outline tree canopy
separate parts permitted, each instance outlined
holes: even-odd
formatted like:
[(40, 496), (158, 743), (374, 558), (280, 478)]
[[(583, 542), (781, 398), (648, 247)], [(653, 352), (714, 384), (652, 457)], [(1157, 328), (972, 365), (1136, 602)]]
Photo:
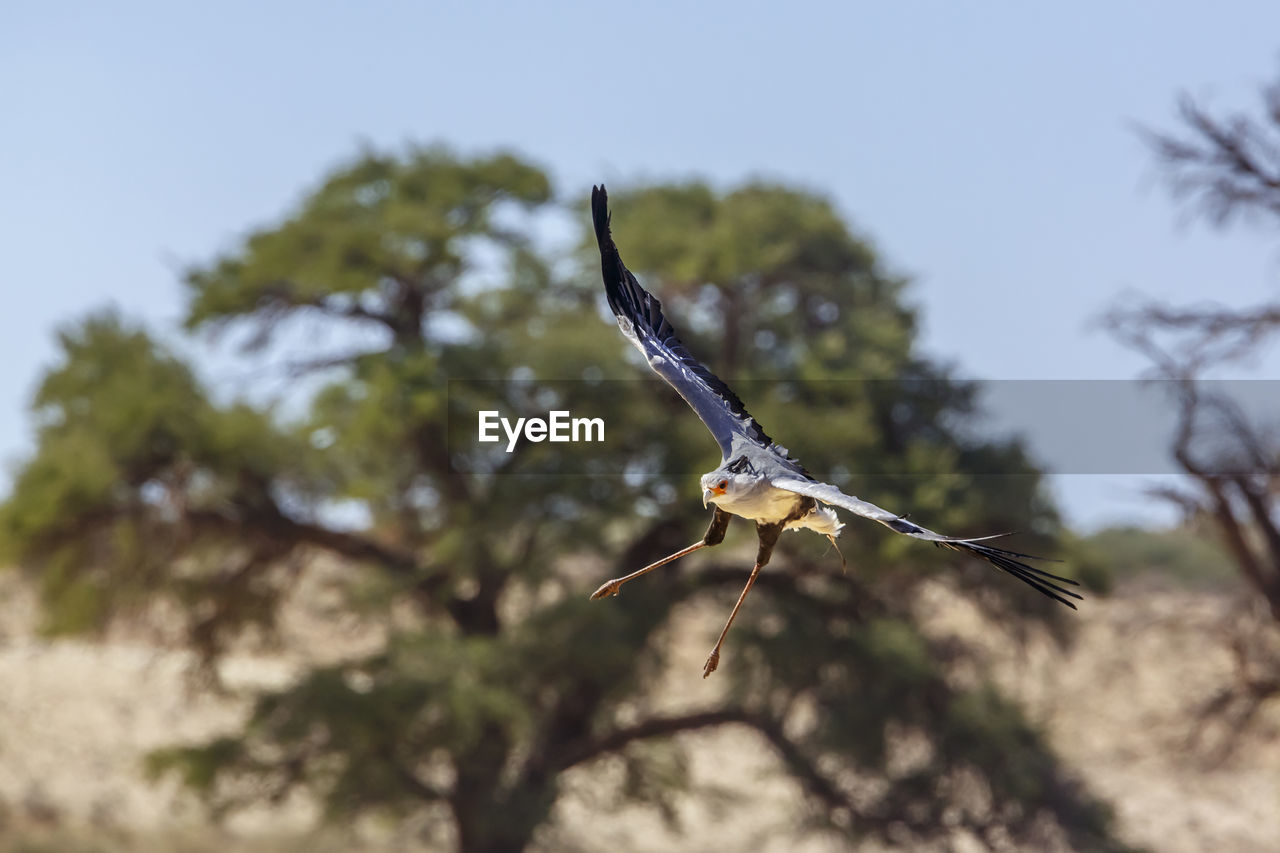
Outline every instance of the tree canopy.
[[(663, 632), (681, 601), (730, 602), (750, 566), (735, 555), (736, 525), (723, 552), (647, 578), (613, 601), (587, 601), (598, 582), (690, 544), (706, 525), (692, 477), (718, 463), (714, 443), (676, 395), (660, 384), (609, 385), (648, 377), (603, 310), (596, 259), (549, 257), (533, 238), (535, 219), (555, 206), (549, 177), (515, 154), (469, 157), (435, 147), (362, 155), (325, 177), (292, 213), (186, 274), (188, 331), (247, 330), (247, 344), (271, 355), (286, 330), (303, 328), (302, 358), (277, 365), (315, 390), (288, 413), (215, 398), (181, 359), (121, 317), (98, 313), (60, 333), (62, 360), (44, 378), (34, 404), (40, 439), (0, 514), (6, 553), (40, 581), (51, 631), (86, 631), (177, 603), (186, 641), (211, 663), (244, 631), (270, 632), (282, 601), (312, 559), (330, 554), (353, 567), (341, 587), (345, 610), (387, 629), (376, 652), (313, 668), (285, 688), (262, 692), (243, 730), (208, 743), (177, 746), (154, 755), (154, 770), (178, 772), (224, 811), (301, 788), (318, 798), (335, 820), (366, 813), (435, 816), (434, 829), (463, 851), (522, 850), (550, 820), (564, 772), (612, 754), (628, 768), (616, 796), (670, 811), (685, 774), (671, 735), (730, 724), (754, 730), (806, 793), (813, 810), (802, 827), (917, 845), (965, 828), (989, 845), (1061, 839), (1079, 849), (1115, 849), (1107, 809), (1079, 787), (1017, 708), (989, 685), (955, 676), (967, 652), (930, 639), (916, 623), (914, 589), (934, 575), (1005, 623), (1058, 619), (1048, 602), (990, 570), (854, 522), (845, 532), (850, 574), (816, 541), (786, 537), (737, 626), (719, 674), (725, 686), (692, 711), (668, 712), (651, 695), (664, 664)], [(1058, 524), (1034, 469), (1016, 443), (975, 440), (966, 430), (973, 391), (915, 350), (916, 314), (903, 298), (905, 287), (821, 194), (759, 181), (723, 191), (701, 182), (614, 188), (614, 228), (628, 263), (665, 302), (691, 349), (736, 387), (755, 416), (815, 473), (947, 531), (1032, 530), (1028, 547), (1049, 548)], [(563, 477), (565, 446), (523, 443), (513, 452), (456, 438), (449, 418), (487, 408), (519, 413), (535, 403), (602, 416), (614, 438), (605, 451), (577, 446), (579, 473)], [(922, 758), (905, 770), (887, 760), (895, 738), (905, 731), (924, 739)], [(568, 204), (589, 236), (584, 193)]]

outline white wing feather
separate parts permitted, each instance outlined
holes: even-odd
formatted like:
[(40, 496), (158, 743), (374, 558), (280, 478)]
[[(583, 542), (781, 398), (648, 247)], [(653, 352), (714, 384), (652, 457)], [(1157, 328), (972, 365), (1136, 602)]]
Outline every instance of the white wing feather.
[(820, 502), (842, 508), (858, 515), (878, 522), (901, 534), (933, 543), (938, 546), (970, 554), (980, 558), (1017, 578), (1047, 596), (1075, 609), (1068, 597), (1080, 600), (1083, 596), (1062, 587), (1059, 583), (1078, 585), (1074, 580), (1049, 573), (1026, 564), (1023, 560), (1040, 558), (983, 544), (987, 540), (1000, 538), (1000, 535), (975, 538), (955, 538), (943, 536), (871, 503), (846, 494), (833, 485), (791, 476), (779, 476), (769, 480), (774, 487), (816, 499)]

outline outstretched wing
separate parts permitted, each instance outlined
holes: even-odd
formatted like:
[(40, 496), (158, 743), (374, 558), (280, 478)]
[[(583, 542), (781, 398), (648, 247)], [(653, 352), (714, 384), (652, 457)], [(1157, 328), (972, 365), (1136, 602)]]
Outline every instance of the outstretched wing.
[(878, 522), (899, 533), (933, 543), (938, 546), (976, 556), (1017, 578), (1045, 595), (1074, 609), (1075, 605), (1067, 597), (1082, 600), (1083, 596), (1062, 587), (1059, 583), (1078, 585), (1074, 580), (1049, 573), (1031, 566), (1020, 560), (1038, 558), (984, 544), (984, 541), (1000, 537), (983, 537), (975, 539), (959, 539), (942, 536), (868, 502), (845, 494), (832, 485), (790, 476), (771, 478), (770, 483), (777, 488), (813, 498), (821, 502), (843, 508), (858, 515)]
[(603, 277), (609, 304), (623, 333), (643, 354), (651, 368), (675, 389), (691, 407), (712, 433), (726, 459), (731, 455), (734, 438), (740, 438), (773, 451), (786, 461), (788, 451), (774, 443), (749, 413), (734, 392), (686, 349), (665, 317), (659, 300), (644, 289), (623, 263), (610, 233), (606, 189), (602, 186), (592, 188), (592, 214), (601, 256)]

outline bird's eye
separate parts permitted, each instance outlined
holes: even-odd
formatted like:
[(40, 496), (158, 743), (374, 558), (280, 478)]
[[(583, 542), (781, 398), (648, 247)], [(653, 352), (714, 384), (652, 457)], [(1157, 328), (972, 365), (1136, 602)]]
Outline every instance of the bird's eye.
[(723, 489), (727, 488), (727, 480), (723, 480), (718, 484), (718, 488)]

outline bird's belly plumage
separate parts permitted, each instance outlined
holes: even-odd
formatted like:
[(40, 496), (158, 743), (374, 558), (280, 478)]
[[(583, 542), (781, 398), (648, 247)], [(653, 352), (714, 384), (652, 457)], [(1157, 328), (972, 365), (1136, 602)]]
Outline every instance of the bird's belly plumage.
[(717, 505), (729, 512), (744, 518), (761, 521), (777, 523), (794, 514), (802, 498), (794, 493), (768, 486), (739, 495), (725, 495), (715, 500)]
[(777, 523), (789, 518), (786, 529), (810, 529), (825, 535), (838, 535), (842, 526), (833, 510), (823, 505), (815, 505), (807, 514), (794, 518), (805, 498), (792, 492), (766, 484), (744, 495), (737, 495), (731, 498), (727, 495), (715, 499), (715, 503), (726, 511), (744, 518), (769, 523)]

